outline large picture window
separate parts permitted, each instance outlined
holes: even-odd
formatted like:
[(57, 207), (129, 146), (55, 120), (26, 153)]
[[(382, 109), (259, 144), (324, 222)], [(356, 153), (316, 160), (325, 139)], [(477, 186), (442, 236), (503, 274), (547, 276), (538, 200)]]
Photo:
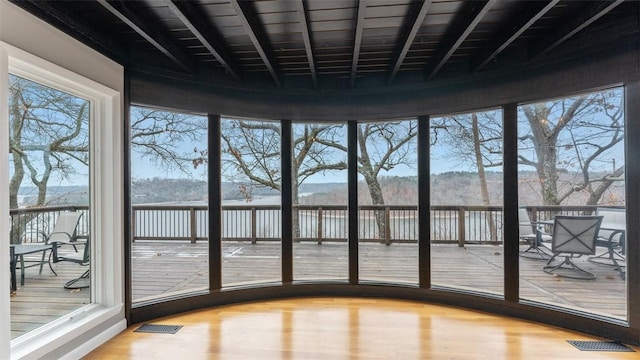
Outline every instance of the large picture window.
[(348, 216), (347, 206), (348, 192), (346, 155), (347, 157), (347, 126), (343, 123), (294, 123), (292, 131), (293, 137), (291, 141), (293, 148), (292, 158), (293, 240), (293, 276), (295, 280), (348, 280), (348, 246), (347, 242)]
[(207, 177), (207, 118), (202, 116), (137, 106), (132, 106), (130, 112), (131, 165), (132, 243), (131, 248), (132, 276), (132, 300), (134, 304), (151, 301), (199, 290), (207, 290), (209, 282), (207, 202), (208, 198)]
[(431, 118), (431, 148), (430, 153), (431, 201), (432, 281), (440, 286), (449, 286), (494, 294), (503, 294), (503, 236), (502, 205), (503, 201), (502, 136), (502, 110), (489, 110), (462, 114), (456, 114)]
[[(612, 88), (606, 90), (522, 105), (518, 109), (518, 167), (520, 240), (520, 298), (626, 319), (627, 315), (626, 256), (625, 152), (624, 147), (625, 122), (623, 88)], [(568, 225), (561, 219), (568, 216), (578, 219), (593, 216), (603, 216), (598, 228), (589, 231), (590, 223)], [(564, 250), (562, 239), (569, 239), (579, 245)]]
[(358, 220), (359, 232), (358, 244), (360, 280), (371, 281), (383, 281), (410, 284), (418, 284), (418, 264), (417, 201), (418, 197), (417, 160), (417, 121), (413, 119), (383, 122), (370, 122), (358, 124), (358, 196), (359, 216)]
[(273, 121), (222, 118), (221, 133), (222, 219), (222, 287), (252, 283), (281, 282), (282, 235), (281, 228), (281, 186), (282, 182), (281, 161), (281, 123)]
[(122, 183), (122, 146), (115, 139), (122, 127), (120, 110), (121, 96), (119, 92), (4, 43), (0, 43), (3, 87), (0, 106), (7, 117), (2, 117), (0, 145), (5, 149), (0, 158), (6, 177), (0, 178), (0, 185), (3, 189), (0, 206), (4, 215), (0, 221), (8, 236), (0, 238), (10, 274), (2, 283), (7, 285), (1, 314), (4, 324), (1, 338), (7, 341), (2, 347), (16, 354), (43, 354), (52, 342), (64, 343), (72, 339), (71, 330), (84, 332), (108, 319), (115, 328), (124, 328), (124, 300), (122, 262), (120, 247), (114, 245), (122, 235), (121, 204)]
[[(91, 233), (90, 229), (89, 194), (90, 139), (89, 135), (90, 101), (15, 75), (9, 75), (9, 189), (10, 225), (11, 275), (12, 319), (11, 324), (12, 338), (22, 335), (91, 302), (90, 249)], [(38, 306), (49, 311), (35, 313), (30, 305), (38, 297)]]

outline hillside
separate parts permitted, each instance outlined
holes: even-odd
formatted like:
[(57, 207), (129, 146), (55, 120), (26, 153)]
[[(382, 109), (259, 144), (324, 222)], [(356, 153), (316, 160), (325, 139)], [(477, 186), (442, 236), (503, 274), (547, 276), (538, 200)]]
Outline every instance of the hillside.
[[(202, 181), (182, 179), (165, 179), (156, 178), (135, 181), (132, 185), (132, 203), (150, 203), (184, 201), (206, 201), (208, 197), (206, 182)], [(482, 205), (478, 173), (464, 172), (448, 172), (431, 176), (431, 202), (435, 205)], [(346, 205), (348, 196), (346, 183), (316, 183), (302, 185), (300, 191), (301, 196), (300, 204), (323, 205), (329, 204)], [(394, 205), (407, 204), (417, 204), (418, 194), (417, 177), (382, 177), (380, 181), (386, 203)], [(231, 183), (222, 183), (222, 199), (227, 200), (245, 200), (252, 198), (267, 196), (277, 196), (278, 192), (265, 188), (248, 187)], [(542, 201), (539, 195), (539, 185), (535, 172), (521, 172), (519, 178), (519, 199), (521, 204), (540, 204)], [(502, 205), (503, 197), (503, 185), (502, 173), (488, 172), (487, 177), (490, 196), (492, 205)], [(602, 202), (613, 205), (622, 205), (624, 197), (624, 182), (614, 184)], [(358, 188), (360, 204), (371, 204), (366, 184), (360, 181)], [(588, 195), (583, 192), (575, 194), (563, 204), (569, 205), (583, 205)], [(576, 174), (561, 174), (562, 186), (569, 186)]]

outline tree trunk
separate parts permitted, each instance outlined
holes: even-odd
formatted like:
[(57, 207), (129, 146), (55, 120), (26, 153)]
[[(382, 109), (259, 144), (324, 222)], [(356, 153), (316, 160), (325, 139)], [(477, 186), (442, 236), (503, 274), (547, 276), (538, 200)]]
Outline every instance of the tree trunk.
[(541, 147), (536, 147), (536, 151), (542, 160), (537, 170), (541, 183), (542, 196), (544, 205), (559, 205), (558, 198), (558, 191), (557, 187), (558, 177), (556, 162), (557, 164), (557, 150), (555, 145), (556, 141), (554, 137), (553, 141), (546, 137)]
[[(373, 205), (384, 205), (385, 203), (383, 194), (382, 189), (378, 180), (377, 177), (369, 175), (371, 176), (365, 176), (365, 180), (367, 184), (372, 202)], [(376, 224), (377, 226), (378, 236), (382, 242), (386, 241), (385, 240), (386, 229), (387, 223), (386, 225), (385, 210), (383, 209), (374, 209), (375, 217)]]
[[(298, 190), (299, 185), (298, 181), (297, 176), (292, 176), (292, 204), (295, 206), (292, 210), (292, 235), (295, 240), (300, 238), (299, 211), (295, 205), (299, 205), (299, 188)], [(293, 169), (296, 170), (297, 174), (297, 169)]]
[[(490, 199), (484, 165), (480, 143), (481, 142), (478, 123), (477, 114), (473, 113), (472, 116), (472, 128), (474, 149), (476, 164), (478, 171), (483, 205), (488, 206), (490, 205)], [(491, 241), (497, 241), (497, 230), (494, 218), (493, 213), (489, 211), (486, 219), (488, 221), (490, 236)]]
[[(616, 180), (605, 180), (594, 190), (591, 192), (589, 197), (585, 205), (598, 205), (603, 195)], [(623, 175), (625, 171), (625, 165), (616, 169), (611, 176), (615, 178)]]
[[(10, 180), (9, 187), (9, 209), (17, 209), (19, 205), (18, 202), (18, 195), (20, 186), (25, 176), (24, 165), (22, 159), (22, 154), (20, 154), (19, 147), (21, 142), (22, 118), (19, 104), (16, 96), (12, 96), (11, 99), (10, 109), (12, 121), (11, 126), (11, 136), (10, 140), (11, 154), (11, 161), (13, 162), (14, 172)], [(15, 244), (20, 242), (19, 236), (23, 230), (20, 225), (18, 218), (12, 218), (12, 222), (10, 242)]]

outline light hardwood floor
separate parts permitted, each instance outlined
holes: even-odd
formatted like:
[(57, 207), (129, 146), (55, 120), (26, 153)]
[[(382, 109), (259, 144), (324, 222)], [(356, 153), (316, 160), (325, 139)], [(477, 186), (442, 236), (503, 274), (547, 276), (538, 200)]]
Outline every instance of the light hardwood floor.
[(579, 351), (565, 340), (602, 340), (586, 335), (535, 323), (457, 308), (408, 301), (352, 298), (301, 298), (250, 303), (212, 308), (159, 319), (147, 323), (184, 326), (175, 334), (158, 334), (134, 332), (140, 325), (134, 325), (88, 355), (85, 359), (342, 359), (537, 359), (640, 359), (640, 348), (630, 347), (637, 352), (607, 352)]

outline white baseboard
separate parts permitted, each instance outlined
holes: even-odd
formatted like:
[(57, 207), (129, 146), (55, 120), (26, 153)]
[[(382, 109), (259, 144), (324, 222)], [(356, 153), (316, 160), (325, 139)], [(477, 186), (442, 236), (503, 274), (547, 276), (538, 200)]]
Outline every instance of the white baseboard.
[(76, 360), (81, 358), (89, 353), (115, 336), (126, 329), (127, 327), (126, 319), (123, 319), (117, 323), (91, 339), (85, 342), (81, 345), (61, 358), (60, 360)]

